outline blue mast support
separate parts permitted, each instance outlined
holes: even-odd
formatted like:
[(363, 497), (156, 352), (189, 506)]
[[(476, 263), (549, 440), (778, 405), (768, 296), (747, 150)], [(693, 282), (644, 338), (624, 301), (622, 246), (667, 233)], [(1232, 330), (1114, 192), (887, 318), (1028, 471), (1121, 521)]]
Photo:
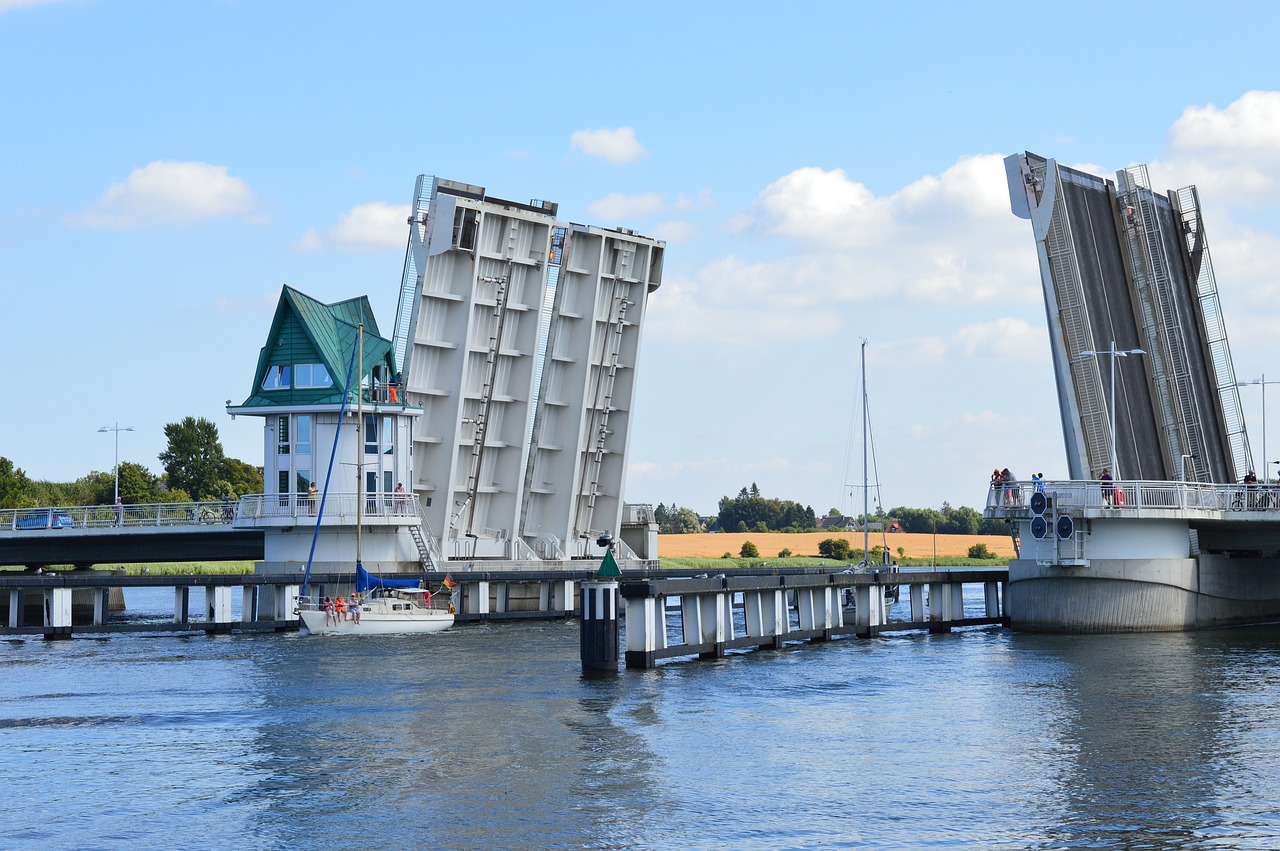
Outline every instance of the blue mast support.
[(302, 585), (300, 591), (300, 596), (305, 597), (307, 593), (307, 588), (325, 505), (335, 459), (337, 455), (338, 442), (342, 424), (350, 398), (351, 381), (356, 359), (357, 349), (353, 347), (353, 352), (349, 364), (346, 379), (344, 396), (340, 411), (327, 471), (324, 488), (321, 494), (321, 499)]

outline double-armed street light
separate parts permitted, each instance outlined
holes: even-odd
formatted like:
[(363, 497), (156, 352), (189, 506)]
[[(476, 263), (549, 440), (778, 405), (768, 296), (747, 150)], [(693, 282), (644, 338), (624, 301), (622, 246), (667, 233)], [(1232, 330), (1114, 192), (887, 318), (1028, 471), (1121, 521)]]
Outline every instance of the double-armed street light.
[(1111, 349), (1102, 351), (1084, 350), (1080, 352), (1080, 356), (1095, 357), (1106, 355), (1110, 356), (1110, 372), (1111, 376), (1110, 397), (1111, 455), (1111, 474), (1114, 479), (1120, 479), (1117, 460), (1116, 411), (1115, 395), (1116, 383), (1116, 358), (1131, 355), (1146, 355), (1145, 351), (1139, 348), (1117, 351), (1115, 341), (1111, 340)]
[(115, 502), (119, 504), (119, 432), (124, 431), (131, 432), (135, 430), (131, 427), (119, 427), (118, 422), (111, 426), (105, 426), (97, 430), (99, 433), (110, 432), (115, 432), (115, 463), (114, 467), (115, 495)]
[(1260, 385), (1262, 389), (1262, 453), (1264, 460), (1264, 483), (1268, 475), (1265, 467), (1265, 459), (1267, 454), (1266, 445), (1266, 412), (1265, 389), (1268, 384), (1280, 384), (1280, 380), (1267, 381), (1264, 374), (1258, 379), (1245, 382), (1237, 382), (1235, 387), (1240, 388), (1256, 385)]

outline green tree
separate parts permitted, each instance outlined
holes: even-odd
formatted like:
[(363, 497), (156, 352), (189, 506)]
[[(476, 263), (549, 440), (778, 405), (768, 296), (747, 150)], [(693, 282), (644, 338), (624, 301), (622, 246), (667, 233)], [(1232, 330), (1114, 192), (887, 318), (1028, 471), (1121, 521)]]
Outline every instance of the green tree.
[(262, 493), (264, 489), (263, 467), (255, 466), (235, 458), (227, 457), (225, 461), (223, 477), (229, 484), (229, 494), (236, 498), (248, 494)]
[(985, 543), (978, 543), (969, 547), (968, 552), (968, 557), (972, 559), (989, 559), (994, 557)]
[(849, 543), (846, 539), (840, 538), (829, 538), (821, 541), (818, 545), (819, 554), (821, 557), (841, 561), (849, 561), (852, 555), (852, 551)]
[(0, 457), (0, 508), (18, 508), (36, 505), (36, 490), (33, 483), (27, 476), (23, 470), (16, 468), (12, 461), (6, 457)]
[(207, 419), (188, 416), (180, 422), (167, 424), (164, 429), (168, 442), (168, 448), (158, 456), (164, 467), (167, 485), (172, 488), (182, 488), (198, 501), (218, 499), (230, 492), (232, 486), (225, 479), (225, 455), (220, 442), (216, 425)]
[(745, 540), (740, 549), (740, 558), (759, 558), (759, 551), (757, 546), (753, 543)]
[(678, 506), (673, 502), (669, 507), (660, 503), (655, 510), (655, 518), (659, 526), (659, 532), (666, 534), (687, 534), (701, 532), (701, 526), (698, 514), (692, 509)]

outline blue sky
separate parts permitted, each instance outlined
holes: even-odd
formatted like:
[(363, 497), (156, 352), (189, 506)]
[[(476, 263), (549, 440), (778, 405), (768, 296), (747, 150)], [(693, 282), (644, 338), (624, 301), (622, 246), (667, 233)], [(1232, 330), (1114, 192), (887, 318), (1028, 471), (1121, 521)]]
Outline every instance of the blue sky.
[[(96, 429), (120, 422), (120, 457), (158, 471), (164, 425), (191, 414), (215, 421), (228, 454), (261, 464), (260, 420), (225, 416), (225, 400), (243, 401), (282, 285), (290, 284), (325, 302), (367, 293), (389, 337), (406, 239), (405, 212), (420, 172), (482, 185), (499, 198), (555, 200), (565, 220), (632, 229), (668, 240), (663, 286), (653, 296), (644, 337), (625, 498), (714, 512), (717, 500), (755, 482), (766, 495), (857, 511), (862, 499), (846, 486), (862, 480), (856, 410), (859, 339), (868, 338), (869, 395), (885, 506), (981, 505), (991, 467), (1066, 476), (1031, 227), (1010, 214), (1000, 158), (1025, 149), (1103, 174), (1146, 161), (1157, 188), (1199, 186), (1238, 378), (1280, 377), (1274, 338), (1280, 319), (1275, 270), (1280, 263), (1280, 67), (1273, 57), (1280, 12), (1268, 5), (1140, 4), (1079, 3), (1049, 18), (1022, 4), (832, 3), (473, 4), (80, 0), (0, 0), (0, 290), (4, 297), (6, 407), (0, 415), (0, 452), (36, 479), (66, 480), (113, 465), (113, 437)], [(1261, 392), (1242, 394), (1255, 452), (1261, 449)], [(1280, 458), (1280, 408), (1275, 409), (1268, 451)]]

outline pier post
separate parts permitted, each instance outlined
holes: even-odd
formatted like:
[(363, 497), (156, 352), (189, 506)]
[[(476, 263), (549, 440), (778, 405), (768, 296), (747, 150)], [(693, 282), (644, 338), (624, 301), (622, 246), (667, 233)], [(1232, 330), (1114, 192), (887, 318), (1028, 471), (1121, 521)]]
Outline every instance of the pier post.
[(552, 611), (561, 612), (571, 615), (575, 607), (575, 589), (573, 580), (556, 580), (551, 583), (552, 587)]
[(912, 584), (908, 586), (909, 592), (911, 619), (913, 623), (923, 623), (926, 619), (926, 610), (924, 602), (924, 585), (920, 584)]
[(216, 631), (230, 632), (232, 620), (231, 615), (231, 588), (227, 586), (205, 586), (205, 597), (206, 621), (214, 626)]
[(45, 630), (44, 637), (48, 639), (63, 638), (69, 638), (71, 633), (72, 617), (72, 589), (59, 587), (47, 589), (45, 593)]
[(583, 672), (600, 671), (617, 672), (619, 659), (618, 642), (618, 583), (614, 581), (584, 582), (582, 588), (582, 617), (580, 623), (580, 655)]
[(879, 585), (861, 585), (855, 587), (856, 603), (856, 624), (860, 633), (870, 637), (878, 636), (885, 621), (884, 588)]
[(242, 587), (242, 608), (241, 621), (245, 623), (251, 623), (257, 620), (258, 614), (258, 604), (257, 587), (248, 585)]
[(995, 618), (1000, 617), (1000, 610), (999, 587), (1000, 583), (996, 582), (984, 582), (985, 602), (985, 613), (987, 618)]
[(301, 586), (297, 584), (280, 586), (277, 590), (273, 614), (276, 621), (300, 621), (300, 616), (295, 613), (296, 605), (296, 600), (300, 593)]
[(482, 580), (464, 583), (464, 607), (467, 614), (487, 615), (490, 611), (489, 588), (490, 582)]
[(174, 623), (185, 624), (189, 621), (189, 586), (175, 586), (174, 605)]
[(106, 588), (93, 589), (93, 610), (92, 621), (93, 625), (101, 625), (106, 622), (109, 609), (109, 603), (110, 589)]
[(764, 639), (760, 643), (759, 647), (778, 649), (783, 645), (783, 637), (788, 630), (787, 609), (783, 588), (744, 592), (744, 619), (747, 636)]
[(652, 668), (656, 666), (656, 651), (667, 648), (665, 616), (665, 596), (655, 597), (631, 598), (625, 600), (626, 646), (625, 663), (627, 668)]
[(23, 626), (23, 597), (22, 590), (18, 588), (13, 588), (9, 590), (9, 610), (8, 625), (10, 629), (16, 629)]
[(815, 640), (830, 640), (834, 622), (831, 601), (833, 586), (828, 586), (796, 589), (796, 604), (799, 629), (803, 631), (822, 630), (822, 635)]

